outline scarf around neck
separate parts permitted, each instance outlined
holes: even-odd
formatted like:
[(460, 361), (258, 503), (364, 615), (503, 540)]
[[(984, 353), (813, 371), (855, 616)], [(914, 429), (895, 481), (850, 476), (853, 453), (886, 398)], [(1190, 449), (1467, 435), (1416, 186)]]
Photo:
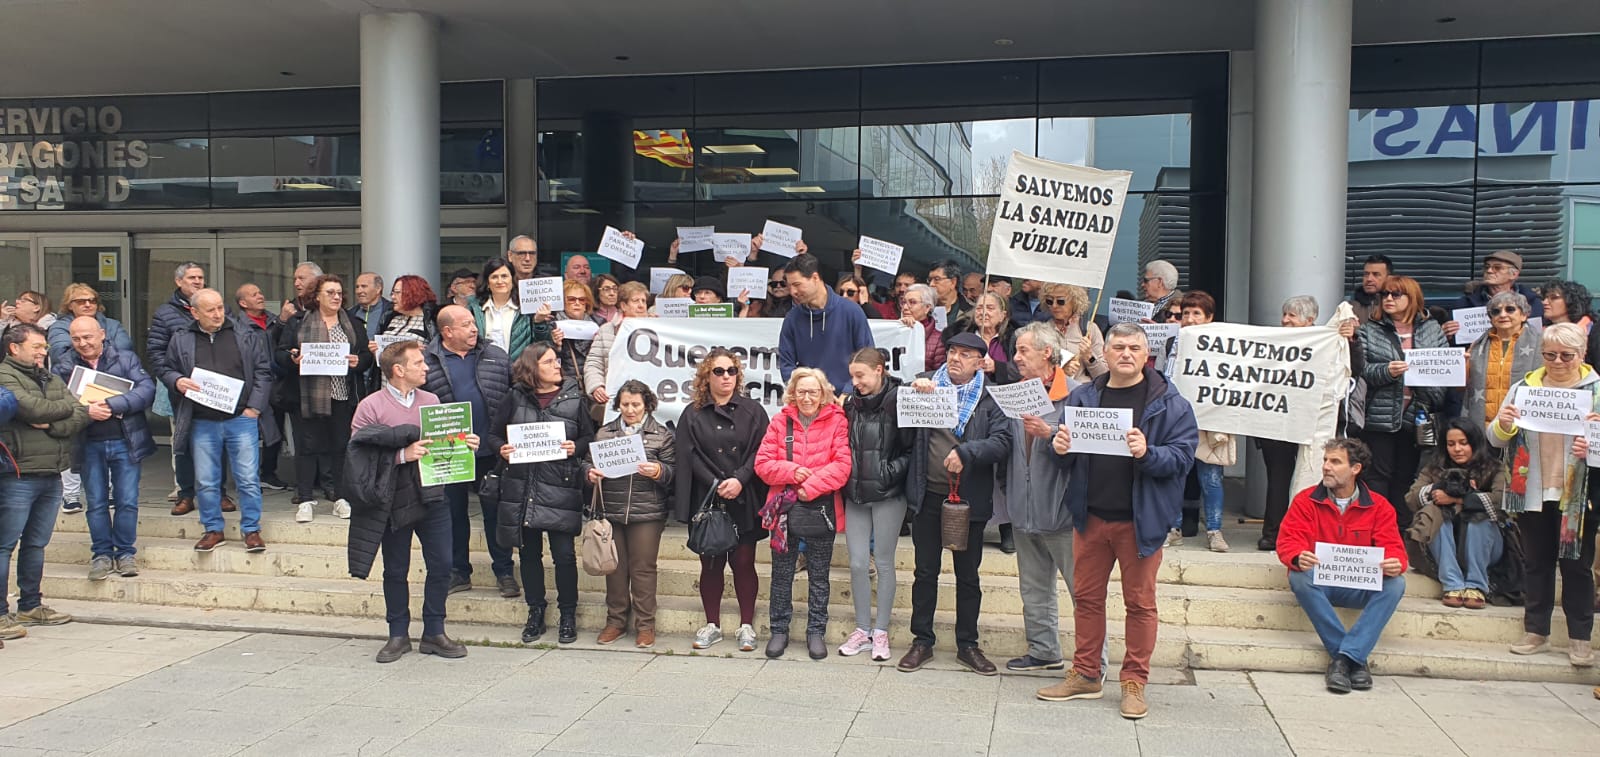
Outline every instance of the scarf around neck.
[(957, 436), (963, 436), (965, 427), (983, 394), (984, 382), (984, 375), (982, 371), (977, 371), (972, 379), (964, 385), (954, 384), (948, 375), (948, 365), (938, 367), (933, 377), (935, 387), (955, 387), (957, 391), (958, 424), (954, 430)]

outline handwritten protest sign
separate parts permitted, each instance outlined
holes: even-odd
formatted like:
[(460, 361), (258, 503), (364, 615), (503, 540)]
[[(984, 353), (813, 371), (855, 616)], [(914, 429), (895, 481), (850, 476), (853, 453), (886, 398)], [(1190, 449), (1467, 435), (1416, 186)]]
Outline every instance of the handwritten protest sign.
[(520, 311), (525, 314), (537, 313), (541, 305), (547, 305), (552, 313), (561, 311), (564, 307), (563, 281), (561, 277), (539, 277), (521, 280), (518, 284), (519, 292)]
[(769, 268), (740, 266), (728, 269), (728, 277), (725, 295), (731, 299), (737, 299), (742, 292), (748, 292), (749, 299), (766, 299)]
[(350, 370), (346, 357), (350, 354), (350, 344), (346, 342), (303, 342), (300, 346), (300, 356), (299, 373), (303, 376), (343, 376)]
[(431, 486), (475, 481), (475, 454), (467, 444), (466, 437), (472, 433), (472, 410), (468, 401), (420, 407), (420, 425), (422, 438), (430, 441), (425, 455), (419, 460), (422, 486)]
[(614, 227), (606, 226), (598, 248), (599, 255), (635, 269), (641, 260), (644, 244), (643, 240), (637, 238), (630, 240)]
[(421, 338), (415, 334), (387, 335), (380, 334), (373, 337), (378, 349), (379, 356), (389, 347), (397, 343), (408, 341), (422, 342)]
[(1186, 327), (1180, 330), (1176, 365), (1168, 369), (1179, 392), (1192, 404), (1199, 429), (1309, 444), (1317, 431), (1321, 408), (1332, 386), (1346, 386), (1349, 376), (1348, 346), (1335, 329), (1319, 327), (1289, 328), (1213, 323)]
[(1154, 359), (1156, 369), (1165, 372), (1168, 354), (1167, 349), (1168, 341), (1179, 334), (1180, 324), (1172, 323), (1139, 323), (1138, 325), (1144, 330), (1151, 355)]
[(687, 275), (683, 270), (671, 267), (652, 267), (650, 270), (651, 273), (649, 293), (653, 295), (661, 295), (668, 279), (674, 275)]
[(763, 240), (760, 250), (792, 258), (798, 254), (796, 246), (802, 239), (802, 232), (800, 228), (780, 223), (769, 219), (765, 224), (762, 233)]
[(1132, 428), (1132, 410), (1125, 408), (1066, 407), (1062, 421), (1068, 427), (1071, 437), (1070, 452), (1075, 453), (1132, 457), (1127, 442), (1127, 431)]
[(1485, 307), (1453, 309), (1451, 318), (1459, 324), (1459, 329), (1455, 336), (1455, 344), (1470, 344), (1489, 330), (1492, 325)]
[(1071, 284), (1094, 289), (1103, 288), (1132, 172), (1102, 170), (1047, 161), (1014, 151), (1008, 162), (988, 247), (988, 269), (989, 274)]
[(1008, 418), (1019, 419), (1024, 415), (1045, 416), (1053, 411), (1054, 407), (1042, 382), (1036, 379), (1031, 379), (1005, 385), (987, 384), (986, 388), (1002, 411)]
[(1313, 585), (1341, 588), (1347, 588), (1371, 591), (1381, 591), (1383, 587), (1383, 577), (1381, 565), (1384, 558), (1384, 548), (1346, 545), (1322, 542), (1315, 542), (1315, 554), (1318, 562), (1313, 575)]
[(661, 297), (656, 299), (656, 308), (658, 317), (665, 318), (686, 318), (689, 314), (689, 305), (694, 304), (692, 298), (671, 298)]
[(1108, 308), (1109, 321), (1113, 324), (1128, 322), (1136, 323), (1142, 320), (1153, 319), (1155, 303), (1118, 298), (1110, 298)]
[(945, 306), (934, 306), (932, 309), (932, 316), (935, 322), (935, 326), (938, 330), (942, 331), (948, 327), (948, 319), (949, 315), (948, 310)]
[(736, 261), (743, 262), (749, 257), (751, 242), (751, 234), (717, 233), (713, 235), (713, 257), (715, 261), (721, 263), (731, 258)]
[(592, 465), (606, 478), (617, 478), (637, 473), (639, 465), (646, 462), (646, 455), (640, 435), (636, 433), (610, 439), (590, 442), (589, 447)]
[(709, 250), (713, 249), (713, 236), (715, 232), (715, 226), (705, 226), (701, 227), (677, 227), (680, 253)]
[(1408, 366), (1407, 370), (1403, 375), (1405, 386), (1416, 387), (1464, 387), (1466, 383), (1466, 360), (1461, 348), (1427, 348), (1404, 350), (1404, 359)]
[(941, 387), (930, 393), (924, 393), (905, 388), (897, 393), (897, 419), (899, 427), (933, 428), (951, 430), (959, 424), (957, 390), (953, 387)]
[(859, 261), (860, 265), (892, 274), (898, 273), (904, 250), (903, 246), (895, 244), (863, 235), (858, 239), (858, 246), (862, 253)]
[(1588, 448), (1586, 457), (1587, 465), (1592, 468), (1600, 466), (1600, 421), (1585, 421), (1585, 434)]
[(1568, 435), (1584, 434), (1584, 419), (1590, 407), (1590, 394), (1587, 390), (1544, 387), (1521, 386), (1516, 391), (1513, 406), (1521, 413), (1516, 423), (1519, 428), (1530, 431)]
[(514, 464), (530, 463), (564, 459), (568, 455), (561, 449), (561, 442), (566, 441), (565, 424), (559, 421), (519, 424), (511, 424), (507, 426), (507, 442), (514, 448), (508, 462)]
[(197, 367), (192, 372), (190, 378), (201, 386), (197, 389), (185, 392), (184, 396), (200, 405), (223, 412), (232, 413), (236, 409), (245, 385), (242, 380)]

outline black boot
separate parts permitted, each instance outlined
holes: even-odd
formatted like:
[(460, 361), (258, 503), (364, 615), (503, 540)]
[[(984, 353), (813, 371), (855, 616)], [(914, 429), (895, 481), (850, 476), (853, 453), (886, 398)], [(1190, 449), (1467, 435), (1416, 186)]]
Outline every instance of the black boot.
[(546, 630), (545, 619), (545, 606), (529, 606), (528, 617), (521, 636), (522, 643), (530, 644), (539, 639)]
[(558, 629), (558, 641), (562, 644), (568, 644), (573, 643), (577, 640), (577, 636), (575, 616), (575, 610), (569, 609), (564, 609), (561, 611)]
[(1000, 537), (999, 548), (1004, 554), (1014, 554), (1016, 551), (1013, 528), (1011, 524), (1003, 524), (998, 527)]

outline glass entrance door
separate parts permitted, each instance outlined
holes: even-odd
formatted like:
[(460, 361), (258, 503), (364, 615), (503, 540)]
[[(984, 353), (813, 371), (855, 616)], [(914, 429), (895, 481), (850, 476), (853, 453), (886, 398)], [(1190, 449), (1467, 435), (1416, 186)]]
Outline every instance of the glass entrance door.
[(19, 293), (33, 287), (32, 270), (33, 272), (32, 236), (28, 234), (0, 235), (0, 300), (7, 304), (13, 303)]
[(127, 324), (128, 283), (125, 275), (129, 243), (127, 234), (94, 234), (67, 236), (40, 235), (35, 242), (41, 251), (42, 277), (42, 292), (49, 299), (52, 312), (59, 315), (65, 311), (67, 303), (61, 301), (68, 283), (83, 283), (93, 288), (106, 316)]
[(237, 309), (237, 289), (245, 283), (252, 283), (260, 288), (267, 301), (267, 310), (275, 315), (279, 313), (282, 301), (293, 296), (292, 274), (299, 255), (299, 241), (296, 233), (271, 235), (224, 234), (217, 237), (223, 273), (221, 287), (229, 309)]
[(216, 235), (139, 235), (134, 238), (128, 279), (131, 291), (128, 319), (125, 323), (142, 357), (145, 353), (148, 330), (154, 311), (174, 295), (177, 266), (186, 263), (198, 263), (206, 270), (207, 286), (214, 286)]

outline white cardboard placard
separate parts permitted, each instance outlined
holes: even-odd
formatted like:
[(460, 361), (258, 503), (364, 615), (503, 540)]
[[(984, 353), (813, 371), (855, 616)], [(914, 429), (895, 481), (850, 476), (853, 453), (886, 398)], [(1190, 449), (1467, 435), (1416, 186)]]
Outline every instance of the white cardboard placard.
[(862, 253), (858, 264), (864, 266), (894, 275), (899, 272), (904, 250), (903, 246), (862, 235), (858, 241), (858, 246)]
[(796, 247), (797, 243), (801, 241), (803, 232), (800, 228), (788, 225), (768, 219), (765, 223), (762, 233), (763, 240), (760, 250), (792, 258), (798, 254)]

